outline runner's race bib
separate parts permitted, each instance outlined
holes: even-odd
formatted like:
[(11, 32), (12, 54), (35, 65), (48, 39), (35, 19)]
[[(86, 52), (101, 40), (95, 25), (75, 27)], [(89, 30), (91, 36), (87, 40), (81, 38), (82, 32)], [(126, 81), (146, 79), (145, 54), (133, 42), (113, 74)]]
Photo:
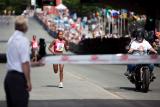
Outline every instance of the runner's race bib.
[(64, 49), (64, 43), (57, 43), (56, 51), (58, 51), (62, 52)]

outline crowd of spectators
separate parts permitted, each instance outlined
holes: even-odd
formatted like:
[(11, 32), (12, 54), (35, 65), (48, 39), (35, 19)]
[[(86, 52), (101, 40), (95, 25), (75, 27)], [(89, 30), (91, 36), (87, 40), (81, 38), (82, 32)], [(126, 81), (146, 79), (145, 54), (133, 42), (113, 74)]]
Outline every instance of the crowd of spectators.
[(99, 17), (94, 14), (89, 17), (78, 17), (76, 12), (75, 12), (71, 14), (68, 10), (64, 10), (62, 14), (58, 15), (48, 15), (44, 12), (36, 13), (36, 17), (48, 32), (55, 38), (58, 30), (62, 30), (66, 33), (64, 35), (65, 39), (76, 44), (78, 44), (82, 39), (91, 38), (96, 38), (103, 37), (104, 35), (104, 33), (100, 24), (100, 22)]
[[(78, 45), (82, 40), (96, 38), (101, 38), (100, 40), (100, 42), (102, 38), (117, 38), (121, 37), (118, 34), (118, 30), (120, 30), (121, 29), (114, 30), (113, 27), (115, 26), (110, 26), (112, 28), (112, 32), (107, 32), (105, 27), (104, 29), (104, 25), (108, 27), (110, 27), (108, 26), (104, 24), (105, 20), (105, 18), (103, 14), (105, 13), (103, 8), (102, 10), (98, 12), (94, 12), (88, 16), (80, 17), (78, 17), (76, 12), (71, 13), (67, 8), (66, 10), (64, 10), (60, 11), (60, 14), (56, 15), (49, 15), (44, 11), (39, 12), (35, 14), (36, 17), (46, 30), (52, 37), (56, 38), (56, 37), (58, 30), (63, 30), (64, 32), (64, 38), (70, 42), (76, 45)], [(135, 27), (143, 25), (143, 27), (146, 19), (145, 15), (141, 15), (137, 16), (132, 14), (129, 16), (131, 17), (130, 19), (134, 20), (131, 26), (131, 22), (129, 28), (128, 29), (130, 32), (128, 37), (130, 37), (133, 32), (129, 30), (131, 29), (132, 31)], [(157, 41), (152, 41), (153, 45), (156, 46), (158, 45), (155, 45), (159, 39), (155, 40)], [(117, 23), (118, 19), (111, 19)], [(121, 44), (122, 43), (117, 42), (117, 44)], [(154, 37), (152, 36), (147, 36), (150, 37)], [(151, 39), (153, 38), (149, 38), (147, 39)], [(113, 23), (109, 23), (111, 24)], [(106, 23), (107, 25), (107, 22)], [(114, 25), (114, 22), (113, 24)]]

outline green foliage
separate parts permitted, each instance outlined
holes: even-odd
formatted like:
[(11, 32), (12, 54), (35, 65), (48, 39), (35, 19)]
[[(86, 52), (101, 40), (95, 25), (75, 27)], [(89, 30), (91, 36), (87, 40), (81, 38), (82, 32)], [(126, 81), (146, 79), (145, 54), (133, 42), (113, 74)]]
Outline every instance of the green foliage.
[(16, 14), (21, 14), (24, 9), (30, 4), (30, 0), (0, 0), (0, 14), (3, 14), (4, 9), (5, 10), (10, 11), (15, 10)]
[(69, 9), (71, 12), (77, 11), (75, 12), (77, 12), (79, 16), (85, 16), (90, 14), (98, 10), (99, 9), (97, 8), (102, 6), (102, 4), (93, 3), (91, 4), (87, 4), (87, 3), (82, 5), (80, 2), (80, 0), (63, 0), (64, 5), (66, 5)]
[(68, 10), (74, 11), (78, 10), (77, 9), (80, 5), (80, 0), (63, 0), (63, 3), (70, 9)]

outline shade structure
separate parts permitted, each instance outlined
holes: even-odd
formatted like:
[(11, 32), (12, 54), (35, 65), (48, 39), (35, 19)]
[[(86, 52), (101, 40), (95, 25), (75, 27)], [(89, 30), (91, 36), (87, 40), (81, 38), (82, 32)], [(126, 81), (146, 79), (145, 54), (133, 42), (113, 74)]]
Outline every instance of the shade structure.
[(60, 4), (54, 8), (58, 9), (56, 10), (64, 10), (68, 8), (64, 5), (62, 4), (61, 4)]

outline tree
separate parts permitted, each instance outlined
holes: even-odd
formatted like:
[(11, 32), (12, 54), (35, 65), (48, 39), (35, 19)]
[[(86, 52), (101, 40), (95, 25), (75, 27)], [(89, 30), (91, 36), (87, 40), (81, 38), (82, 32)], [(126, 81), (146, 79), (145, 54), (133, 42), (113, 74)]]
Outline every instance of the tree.
[[(0, 0), (0, 12), (1, 12), (2, 14), (3, 10), (7, 9), (5, 10), (15, 10), (16, 14), (21, 14), (24, 9), (29, 5), (30, 5), (30, 2), (32, 1), (28, 0)], [(2, 7), (1, 5), (2, 3), (3, 5)]]
[(79, 16), (85, 16), (90, 14), (98, 9), (98, 6), (102, 5), (100, 4), (97, 5), (97, 3), (87, 4), (89, 3), (83, 4), (82, 5), (81, 0), (63, 0), (63, 3), (68, 7), (71, 12), (75, 12), (76, 11), (77, 12)]

